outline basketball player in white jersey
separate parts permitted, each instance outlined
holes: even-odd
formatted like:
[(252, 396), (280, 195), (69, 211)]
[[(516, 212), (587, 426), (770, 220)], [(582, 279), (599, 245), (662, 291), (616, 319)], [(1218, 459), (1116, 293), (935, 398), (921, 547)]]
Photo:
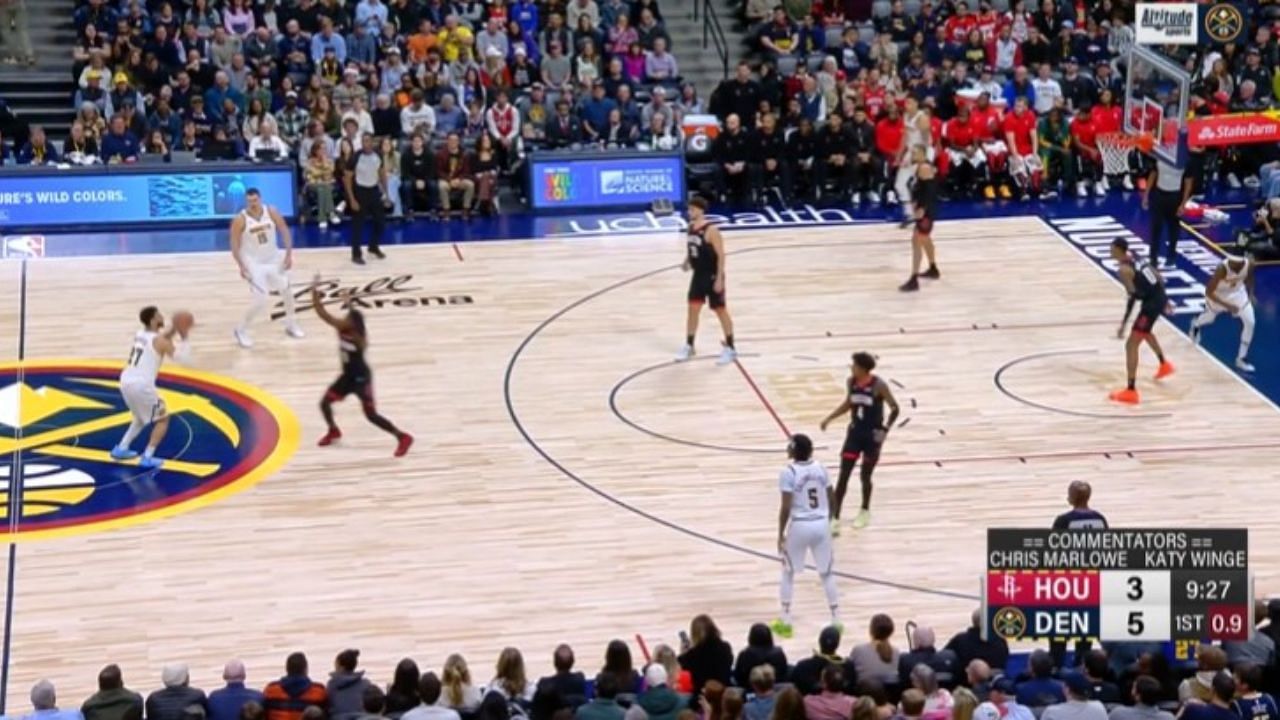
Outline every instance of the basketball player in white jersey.
[(903, 206), (904, 212), (902, 227), (907, 227), (916, 221), (911, 195), (911, 184), (918, 173), (913, 151), (916, 147), (924, 147), (926, 157), (931, 163), (933, 154), (930, 119), (928, 113), (920, 107), (917, 99), (913, 96), (908, 96), (905, 101), (903, 142), (898, 152), (898, 166), (895, 182), (895, 194)]
[(1235, 366), (1246, 372), (1255, 372), (1255, 367), (1246, 360), (1255, 328), (1254, 293), (1254, 265), (1249, 257), (1235, 257), (1227, 256), (1215, 271), (1205, 290), (1206, 308), (1192, 323), (1190, 336), (1194, 343), (1199, 343), (1202, 328), (1212, 324), (1220, 313), (1227, 313), (1241, 320), (1242, 328)]
[(811, 555), (823, 584), (833, 624), (838, 625), (838, 591), (833, 570), (833, 546), (829, 518), (833, 500), (833, 491), (826, 470), (822, 464), (812, 460), (813, 445), (809, 436), (797, 434), (792, 436), (788, 446), (788, 456), (792, 461), (781, 472), (779, 479), (781, 498), (778, 521), (778, 548), (782, 558), (782, 569), (780, 587), (781, 617), (772, 624), (772, 630), (781, 637), (790, 638), (793, 634), (791, 611), (795, 573), (804, 568), (807, 556)]
[[(268, 306), (271, 290), (277, 291), (283, 300), (286, 316), (286, 333), (293, 338), (301, 338), (305, 335), (296, 322), (294, 298), (288, 272), (292, 266), (292, 236), (287, 224), (275, 208), (264, 204), (258, 190), (251, 188), (246, 191), (246, 207), (233, 218), (230, 230), (231, 251), (242, 277), (248, 281), (253, 296), (251, 304), (242, 322), (234, 331), (235, 339), (242, 348), (251, 348), (254, 344), (247, 330), (254, 320)], [(279, 241), (283, 239), (283, 253)]]
[(167, 432), (169, 420), (164, 403), (159, 399), (156, 384), (157, 376), (165, 356), (174, 356), (179, 350), (173, 338), (178, 332), (174, 326), (164, 331), (164, 318), (155, 306), (147, 306), (140, 311), (139, 318), (145, 329), (137, 332), (126, 364), (120, 375), (120, 392), (133, 417), (129, 426), (121, 440), (110, 454), (113, 459), (123, 461), (138, 457), (138, 453), (130, 449), (130, 445), (148, 424), (153, 424), (148, 444), (138, 464), (144, 469), (157, 469), (163, 465), (163, 460), (154, 457), (155, 450)]

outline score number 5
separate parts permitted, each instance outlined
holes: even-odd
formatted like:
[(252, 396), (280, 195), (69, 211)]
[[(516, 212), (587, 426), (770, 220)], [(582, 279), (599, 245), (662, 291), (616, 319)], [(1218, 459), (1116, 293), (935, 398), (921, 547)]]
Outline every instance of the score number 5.
[[(1143, 611), (1129, 611), (1128, 615), (1126, 629), (1130, 636), (1141, 636), (1145, 630), (1145, 624), (1143, 618)], [(1130, 576), (1126, 580), (1129, 589), (1126, 595), (1127, 599), (1133, 602), (1139, 602), (1144, 598), (1143, 581), (1140, 576)]]

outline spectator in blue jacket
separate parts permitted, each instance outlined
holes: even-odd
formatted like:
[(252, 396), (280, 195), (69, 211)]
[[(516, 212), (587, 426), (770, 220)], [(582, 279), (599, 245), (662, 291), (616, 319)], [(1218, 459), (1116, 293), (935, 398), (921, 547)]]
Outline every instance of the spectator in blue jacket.
[(1035, 107), (1036, 94), (1033, 86), (1029, 78), (1029, 74), (1026, 66), (1018, 66), (1014, 72), (1014, 76), (1004, 84), (1003, 94), (1008, 107), (1013, 108), (1017, 97), (1026, 97), (1028, 107)]
[(508, 17), (517, 22), (523, 31), (529, 35), (536, 37), (539, 26), (538, 22), (539, 18), (537, 3), (533, 0), (517, 0), (508, 10)]
[(262, 704), (264, 695), (257, 690), (245, 687), (246, 671), (243, 661), (231, 660), (224, 665), (223, 679), (227, 683), (224, 687), (211, 692), (208, 698), (208, 720), (239, 720), (242, 708), (250, 702)]
[(59, 160), (56, 148), (47, 139), (43, 126), (35, 125), (31, 127), (29, 140), (17, 153), (17, 164), (22, 165), (49, 165), (56, 164)]
[(580, 115), (583, 121), (583, 129), (587, 137), (593, 140), (597, 139), (600, 132), (607, 126), (609, 113), (617, 107), (617, 102), (605, 96), (605, 84), (600, 80), (596, 80), (592, 88), (591, 96), (582, 103)]
[(118, 113), (111, 118), (109, 132), (103, 136), (101, 143), (101, 157), (105, 163), (135, 163), (140, 152), (139, 139), (127, 129), (125, 118)]
[(245, 108), (245, 99), (242, 93), (230, 86), (230, 79), (226, 72), (220, 70), (216, 73), (214, 85), (205, 92), (205, 109), (215, 120), (220, 122), (224, 119), (223, 114), (224, 100), (230, 99), (242, 113)]

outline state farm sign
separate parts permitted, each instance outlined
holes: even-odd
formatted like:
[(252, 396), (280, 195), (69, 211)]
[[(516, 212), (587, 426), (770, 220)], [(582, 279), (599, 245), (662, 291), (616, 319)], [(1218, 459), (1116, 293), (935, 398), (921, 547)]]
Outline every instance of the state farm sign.
[(1252, 143), (1280, 142), (1280, 122), (1262, 115), (1253, 114), (1195, 118), (1191, 119), (1188, 124), (1188, 145), (1206, 147)]

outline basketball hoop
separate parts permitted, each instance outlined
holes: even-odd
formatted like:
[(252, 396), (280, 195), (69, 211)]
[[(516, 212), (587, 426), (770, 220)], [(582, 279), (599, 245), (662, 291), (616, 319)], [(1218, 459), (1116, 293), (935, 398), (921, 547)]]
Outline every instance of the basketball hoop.
[(1130, 171), (1129, 156), (1135, 148), (1144, 153), (1150, 153), (1154, 146), (1154, 140), (1150, 134), (1131, 135), (1123, 132), (1111, 132), (1098, 135), (1097, 144), (1102, 157), (1103, 171), (1106, 175), (1116, 175), (1125, 174)]

